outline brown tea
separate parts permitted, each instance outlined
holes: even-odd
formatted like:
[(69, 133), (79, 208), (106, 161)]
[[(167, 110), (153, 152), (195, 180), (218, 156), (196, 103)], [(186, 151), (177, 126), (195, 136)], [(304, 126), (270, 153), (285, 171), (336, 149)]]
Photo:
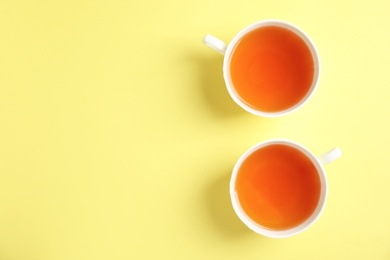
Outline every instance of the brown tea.
[(253, 108), (267, 112), (273, 112), (282, 111), (295, 105), (301, 101), (311, 89), (314, 77), (314, 61), (310, 49), (303, 39), (295, 33), (285, 28), (277, 26), (265, 26), (256, 29), (245, 35), (236, 45), (233, 50), (230, 62), (230, 69), (231, 79), (237, 94), (241, 99), (245, 103)]
[(274, 144), (259, 149), (246, 158), (242, 164), (238, 172), (236, 182), (236, 190), (239, 202), (245, 213), (255, 222), (264, 227), (275, 230), (285, 230), (296, 226), (302, 223), (312, 215), (316, 208), (319, 201), (321, 189), (320, 177), (314, 164), (304, 153), (294, 147), (278, 144)]

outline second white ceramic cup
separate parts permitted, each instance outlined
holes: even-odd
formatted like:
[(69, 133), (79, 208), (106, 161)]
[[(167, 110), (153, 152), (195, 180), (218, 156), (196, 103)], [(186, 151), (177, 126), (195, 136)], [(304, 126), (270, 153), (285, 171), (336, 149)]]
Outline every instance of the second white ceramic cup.
[[(275, 139), (259, 143), (252, 147), (243, 154), (236, 163), (232, 173), (230, 184), (230, 195), (232, 204), (235, 212), (242, 222), (250, 229), (259, 234), (272, 238), (283, 238), (292, 236), (301, 233), (315, 223), (322, 213), (325, 207), (328, 191), (328, 183), (323, 165), (327, 164), (339, 158), (342, 154), (340, 148), (335, 148), (319, 157), (315, 156), (312, 152), (298, 143), (283, 139)], [(320, 197), (316, 208), (310, 217), (298, 226), (285, 230), (273, 230), (262, 226), (254, 221), (245, 213), (240, 204), (236, 189), (236, 185), (237, 175), (242, 164), (248, 157), (256, 151), (270, 145), (274, 145), (276, 144), (292, 147), (300, 151), (309, 158), (317, 170), (317, 174), (319, 175), (320, 183)]]

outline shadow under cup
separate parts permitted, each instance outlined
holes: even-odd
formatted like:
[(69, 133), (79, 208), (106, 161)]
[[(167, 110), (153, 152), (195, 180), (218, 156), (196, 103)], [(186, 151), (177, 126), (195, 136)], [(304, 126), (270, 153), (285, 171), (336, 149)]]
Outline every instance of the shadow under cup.
[(246, 226), (258, 234), (273, 238), (282, 238), (295, 235), (307, 229), (319, 218), (324, 208), (327, 196), (327, 182), (324, 170), (318, 158), (301, 145), (290, 141), (277, 139), (264, 142), (254, 146), (241, 156), (234, 167), (230, 183), (230, 194), (233, 207), (237, 215)]
[(299, 108), (311, 97), (318, 83), (320, 72), (320, 65), (318, 52), (312, 40), (299, 28), (289, 23), (276, 20), (265, 20), (253, 24), (245, 28), (237, 34), (229, 44), (226, 50), (223, 68), (224, 78), (230, 95), (237, 104), (247, 111), (253, 114), (268, 117), (275, 117), (284, 115), (294, 111)]

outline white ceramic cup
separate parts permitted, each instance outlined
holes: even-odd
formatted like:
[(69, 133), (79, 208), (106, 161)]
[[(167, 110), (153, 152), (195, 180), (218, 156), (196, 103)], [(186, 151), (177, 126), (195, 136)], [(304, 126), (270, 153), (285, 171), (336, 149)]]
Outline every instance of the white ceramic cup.
[[(288, 140), (280, 139), (275, 139), (273, 140), (265, 141), (257, 144), (245, 152), (236, 163), (233, 170), (230, 183), (230, 195), (232, 204), (235, 212), (242, 222), (250, 229), (259, 234), (272, 238), (283, 238), (292, 236), (302, 232), (315, 223), (322, 213), (324, 209), (327, 197), (328, 189), (327, 179), (323, 165), (332, 162), (342, 155), (340, 148), (335, 148), (319, 157), (316, 156), (306, 148), (299, 144)], [(305, 154), (315, 166), (320, 179), (320, 184), (321, 188), (320, 193), (320, 197), (316, 208), (310, 217), (308, 218), (302, 223), (292, 228), (284, 230), (275, 230), (264, 227), (254, 221), (245, 213), (240, 204), (236, 189), (236, 181), (238, 172), (242, 164), (246, 159), (249, 156), (254, 152), (267, 146), (277, 144), (289, 146), (297, 149)]]
[[(252, 24), (240, 31), (232, 40), (228, 45), (219, 39), (209, 34), (206, 35), (203, 39), (204, 44), (205, 44), (223, 55), (224, 55), (223, 74), (227, 89), (233, 100), (241, 107), (247, 111), (255, 115), (267, 117), (279, 117), (291, 113), (304, 105), (310, 98), (314, 92), (318, 84), (320, 72), (320, 62), (318, 52), (314, 44), (307, 34), (297, 27), (287, 22), (276, 20), (264, 20)], [(233, 84), (230, 73), (230, 61), (235, 47), (240, 40), (251, 31), (266, 26), (276, 26), (285, 28), (291, 31), (300, 37), (306, 44), (310, 50), (314, 64), (314, 76), (311, 87), (304, 97), (297, 103), (293, 106), (281, 111), (273, 112), (264, 111), (257, 109), (250, 105), (238, 95)]]

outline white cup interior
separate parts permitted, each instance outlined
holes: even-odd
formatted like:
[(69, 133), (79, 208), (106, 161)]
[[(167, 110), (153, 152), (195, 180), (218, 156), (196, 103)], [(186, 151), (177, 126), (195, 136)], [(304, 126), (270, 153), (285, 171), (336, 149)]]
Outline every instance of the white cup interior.
[[(255, 232), (262, 235), (273, 238), (283, 238), (295, 235), (309, 228), (321, 215), (325, 205), (327, 196), (327, 181), (324, 169), (318, 158), (307, 149), (301, 145), (291, 141), (280, 139), (276, 139), (260, 143), (247, 150), (239, 159), (236, 163), (231, 177), (230, 186), (230, 196), (233, 207), (237, 215), (246, 226)], [(240, 204), (236, 189), (236, 181), (237, 175), (242, 163), (246, 160), (246, 158), (254, 152), (265, 147), (274, 144), (279, 144), (289, 146), (297, 149), (304, 153), (313, 163), (315, 166), (320, 179), (321, 186), (320, 197), (316, 208), (310, 217), (301, 224), (290, 229), (282, 230), (275, 230), (262, 226), (254, 221), (245, 213)]]
[[(225, 54), (223, 68), (223, 74), (228, 91), (233, 100), (240, 106), (247, 111), (253, 114), (266, 117), (276, 117), (288, 114), (296, 110), (305, 104), (313, 94), (318, 84), (320, 72), (320, 63), (318, 51), (313, 42), (306, 33), (294, 25), (287, 22), (276, 20), (263, 20), (250, 25), (239, 32), (232, 40), (227, 47)], [(233, 51), (236, 45), (241, 39), (244, 36), (253, 30), (265, 26), (277, 26), (285, 28), (293, 32), (303, 39), (309, 48), (314, 62), (314, 75), (312, 84), (309, 91), (307, 93), (300, 101), (290, 108), (284, 110), (273, 112), (263, 111), (253, 107), (240, 97), (235, 89), (230, 73), (230, 63)]]

